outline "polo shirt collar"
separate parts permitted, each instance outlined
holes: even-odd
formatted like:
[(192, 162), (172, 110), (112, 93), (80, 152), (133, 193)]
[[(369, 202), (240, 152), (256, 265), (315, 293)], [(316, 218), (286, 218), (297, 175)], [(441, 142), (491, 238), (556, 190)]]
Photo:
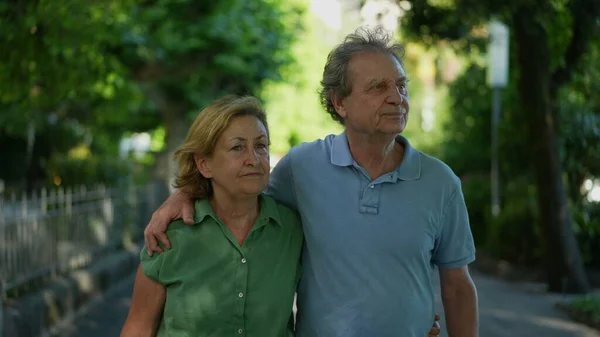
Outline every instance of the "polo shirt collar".
[[(398, 135), (396, 141), (404, 146), (404, 156), (402, 162), (395, 171), (396, 179), (403, 180), (416, 180), (420, 178), (421, 174), (421, 159), (418, 151), (411, 146), (409, 142), (405, 137)], [(333, 165), (345, 167), (357, 165), (351, 154), (345, 132), (333, 137), (330, 160)]]
[(398, 135), (395, 141), (405, 146), (404, 147), (404, 155), (403, 159), (401, 163), (395, 171), (398, 179), (403, 180), (418, 180), (421, 175), (421, 157), (418, 151), (411, 146), (409, 142), (405, 137)]
[(332, 146), (331, 155), (330, 159), (332, 164), (338, 166), (354, 166), (355, 162), (351, 154), (345, 132), (335, 136), (332, 141)]
[[(260, 211), (259, 215), (257, 219), (267, 220), (272, 219), (274, 223), (279, 224), (277, 225), (282, 226), (281, 216), (280, 216), (276, 202), (271, 198), (262, 194), (259, 195)], [(196, 199), (194, 207), (195, 211), (194, 219), (196, 225), (200, 223), (207, 217), (212, 217), (215, 221), (219, 220), (216, 215), (210, 203), (209, 198), (204, 198), (200, 199)]]

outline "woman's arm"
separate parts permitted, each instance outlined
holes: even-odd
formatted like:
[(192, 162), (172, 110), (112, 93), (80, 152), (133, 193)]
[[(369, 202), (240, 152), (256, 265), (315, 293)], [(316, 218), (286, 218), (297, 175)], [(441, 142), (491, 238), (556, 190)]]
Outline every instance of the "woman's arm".
[(121, 332), (120, 337), (152, 337), (156, 336), (157, 329), (161, 318), (166, 298), (166, 288), (162, 285), (152, 280), (145, 275), (140, 263), (137, 272), (133, 292), (132, 301), (128, 316)]

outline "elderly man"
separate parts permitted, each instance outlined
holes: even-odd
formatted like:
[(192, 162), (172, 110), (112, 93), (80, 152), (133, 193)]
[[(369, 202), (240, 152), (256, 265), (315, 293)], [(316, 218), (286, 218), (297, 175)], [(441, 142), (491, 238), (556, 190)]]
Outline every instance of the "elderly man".
[[(429, 330), (434, 313), (433, 272), (436, 265), (439, 270), (448, 333), (450, 337), (472, 337), (478, 335), (477, 293), (466, 266), (475, 259), (475, 250), (459, 178), (444, 163), (413, 148), (405, 137), (398, 135), (405, 129), (409, 112), (409, 99), (406, 74), (401, 58), (403, 47), (393, 43), (383, 31), (360, 29), (331, 51), (324, 69), (320, 99), (326, 111), (346, 128), (344, 133), (294, 147), (274, 168), (267, 193), (301, 213), (306, 241), (303, 254), (303, 272), (298, 291), (297, 335), (301, 337), (398, 337), (422, 337)], [(145, 232), (148, 251), (161, 251), (157, 239), (168, 245), (164, 232), (171, 219), (182, 217), (191, 225), (193, 208), (189, 197), (177, 191), (155, 213)]]

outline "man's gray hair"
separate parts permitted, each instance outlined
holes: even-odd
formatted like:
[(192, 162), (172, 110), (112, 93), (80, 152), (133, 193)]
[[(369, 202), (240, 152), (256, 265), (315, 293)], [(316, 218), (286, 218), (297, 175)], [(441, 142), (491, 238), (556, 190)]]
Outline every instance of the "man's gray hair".
[(351, 84), (349, 80), (348, 67), (350, 60), (354, 55), (365, 52), (374, 52), (394, 55), (402, 66), (402, 59), (405, 51), (402, 45), (393, 41), (389, 32), (381, 27), (375, 28), (360, 27), (355, 32), (346, 36), (343, 42), (334, 48), (329, 54), (324, 68), (319, 95), (320, 102), (323, 107), (331, 116), (334, 119), (344, 125), (344, 119), (338, 115), (333, 104), (333, 96), (335, 95), (338, 99), (342, 99), (348, 96), (352, 90)]

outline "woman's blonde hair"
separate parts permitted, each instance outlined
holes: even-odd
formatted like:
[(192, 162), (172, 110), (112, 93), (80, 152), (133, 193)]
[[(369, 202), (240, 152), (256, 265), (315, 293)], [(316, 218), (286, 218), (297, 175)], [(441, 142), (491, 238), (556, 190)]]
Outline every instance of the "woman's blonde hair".
[(204, 198), (212, 195), (212, 190), (210, 179), (205, 178), (198, 170), (194, 158), (195, 153), (207, 156), (211, 156), (219, 138), (230, 124), (233, 118), (241, 116), (255, 116), (265, 127), (268, 135), (268, 126), (265, 112), (261, 103), (257, 98), (250, 96), (241, 96), (227, 95), (214, 101), (200, 112), (189, 129), (184, 143), (175, 151), (174, 156), (179, 165), (179, 172), (173, 186), (181, 190), (194, 198)]

